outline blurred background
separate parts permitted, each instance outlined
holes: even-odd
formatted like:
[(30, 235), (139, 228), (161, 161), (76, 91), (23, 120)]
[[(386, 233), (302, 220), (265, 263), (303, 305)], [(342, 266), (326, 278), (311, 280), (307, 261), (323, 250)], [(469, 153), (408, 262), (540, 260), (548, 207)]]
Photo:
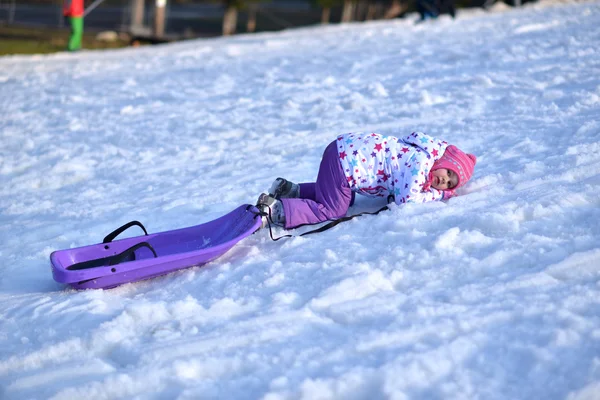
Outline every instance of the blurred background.
[[(81, 49), (108, 48), (154, 44), (201, 37), (210, 37), (250, 32), (273, 31), (309, 25), (381, 19), (404, 18), (408, 15), (416, 15), (416, 22), (446, 14), (452, 17), (463, 8), (478, 7), (485, 8), (518, 6), (526, 0), (270, 0), (82, 0), (84, 12), (83, 16), (84, 26)], [(72, 28), (64, 14), (65, 4), (73, 0), (0, 0), (0, 55), (46, 53), (66, 50)]]

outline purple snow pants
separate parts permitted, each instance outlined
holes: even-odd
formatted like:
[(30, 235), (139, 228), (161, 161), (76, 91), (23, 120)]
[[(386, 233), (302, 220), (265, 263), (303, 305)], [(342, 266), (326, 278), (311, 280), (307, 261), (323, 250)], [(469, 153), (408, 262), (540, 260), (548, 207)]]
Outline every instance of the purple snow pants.
[(313, 224), (343, 217), (353, 202), (354, 194), (350, 188), (341, 166), (337, 149), (337, 141), (332, 141), (325, 150), (321, 162), (316, 183), (300, 183), (300, 198), (288, 199), (281, 199), (284, 207), (285, 219), (285, 228), (289, 229), (306, 224)]

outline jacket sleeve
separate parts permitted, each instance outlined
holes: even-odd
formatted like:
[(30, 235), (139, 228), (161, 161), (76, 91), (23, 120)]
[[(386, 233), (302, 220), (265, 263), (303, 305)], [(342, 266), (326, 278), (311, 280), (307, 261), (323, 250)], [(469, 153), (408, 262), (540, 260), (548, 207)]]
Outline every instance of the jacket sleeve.
[(404, 170), (404, 176), (395, 191), (395, 201), (397, 204), (410, 203), (419, 203), (433, 201), (445, 200), (451, 197), (451, 193), (431, 188), (423, 191), (423, 187), (427, 181), (429, 173), (434, 162), (438, 160), (443, 154), (449, 143), (440, 140), (421, 132), (414, 132), (400, 140), (415, 149)]
[(404, 180), (396, 191), (395, 201), (397, 204), (412, 203), (420, 203), (432, 201), (446, 200), (451, 197), (445, 191), (441, 191), (434, 188), (423, 190), (422, 188), (426, 181), (426, 175), (421, 173), (420, 169), (412, 167), (405, 174)]
[(441, 158), (445, 150), (448, 145), (448, 143), (426, 134), (422, 132), (414, 132), (400, 140), (405, 143), (419, 148), (427, 152), (432, 158), (434, 162)]

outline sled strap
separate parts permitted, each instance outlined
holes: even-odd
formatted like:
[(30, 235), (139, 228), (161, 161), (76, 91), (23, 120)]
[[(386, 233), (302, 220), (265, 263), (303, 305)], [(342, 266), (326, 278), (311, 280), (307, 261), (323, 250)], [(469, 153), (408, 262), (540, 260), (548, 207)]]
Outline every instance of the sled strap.
[(133, 261), (136, 259), (135, 254), (135, 250), (144, 247), (150, 249), (156, 259), (158, 257), (156, 252), (152, 246), (147, 242), (141, 242), (134, 245), (120, 253), (115, 255), (82, 262), (74, 264), (66, 268), (66, 269), (71, 271), (95, 268), (100, 267), (113, 266), (126, 261)]
[(133, 226), (139, 226), (144, 232), (147, 237), (148, 234), (144, 226), (138, 221), (132, 221), (118, 228), (109, 234), (104, 238), (103, 243), (108, 243), (112, 241), (120, 234), (129, 228)]
[(267, 221), (269, 229), (270, 236), (273, 241), (277, 241), (283, 238), (288, 238), (300, 236), (305, 236), (311, 234), (323, 232), (343, 222), (348, 221), (356, 217), (367, 215), (376, 215), (385, 210), (389, 210), (389, 206), (385, 206), (380, 209), (374, 212), (364, 212), (357, 214), (340, 218), (332, 221), (314, 230), (308, 231), (303, 233), (299, 235), (292, 235), (290, 234), (281, 236), (277, 238), (273, 237), (271, 226), (270, 216), (267, 217)]
[(158, 257), (156, 252), (154, 248), (147, 242), (141, 242), (137, 244), (116, 255), (111, 257), (109, 264), (110, 266), (119, 264), (125, 261), (131, 261), (135, 260), (135, 250), (144, 247), (150, 249), (154, 256), (154, 259)]

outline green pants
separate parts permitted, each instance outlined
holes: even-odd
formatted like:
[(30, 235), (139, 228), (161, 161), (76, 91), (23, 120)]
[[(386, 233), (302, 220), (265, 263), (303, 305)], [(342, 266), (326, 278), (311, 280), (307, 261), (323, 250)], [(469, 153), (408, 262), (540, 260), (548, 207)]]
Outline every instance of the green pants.
[(80, 49), (82, 45), (83, 27), (84, 23), (83, 22), (83, 17), (71, 17), (69, 18), (71, 29), (71, 35), (68, 44), (68, 51), (76, 51)]

